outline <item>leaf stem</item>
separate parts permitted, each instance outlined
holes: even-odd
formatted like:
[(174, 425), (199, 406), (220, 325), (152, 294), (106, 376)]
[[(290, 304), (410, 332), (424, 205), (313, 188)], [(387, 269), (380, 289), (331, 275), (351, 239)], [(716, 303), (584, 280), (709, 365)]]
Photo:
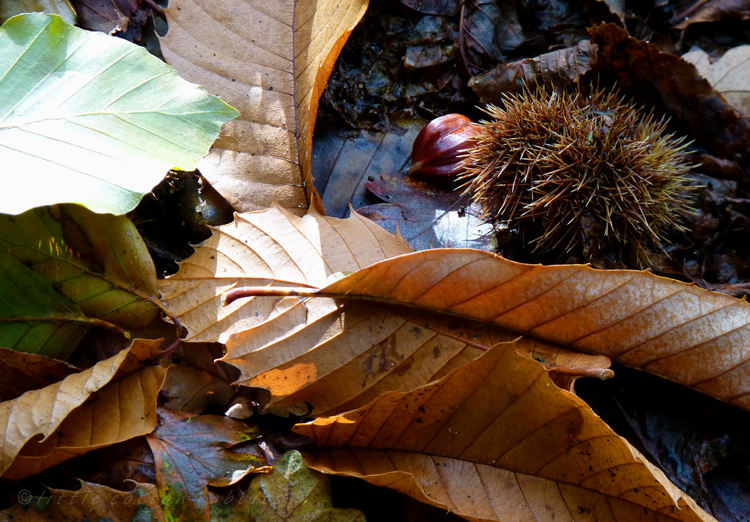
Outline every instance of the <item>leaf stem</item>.
[(132, 338), (130, 332), (118, 326), (100, 319), (82, 316), (81, 317), (63, 316), (56, 316), (26, 317), (23, 316), (19, 317), (0, 317), (0, 324), (5, 323), (43, 322), (54, 323), (63, 322), (86, 323), (91, 325), (109, 330), (128, 339)]

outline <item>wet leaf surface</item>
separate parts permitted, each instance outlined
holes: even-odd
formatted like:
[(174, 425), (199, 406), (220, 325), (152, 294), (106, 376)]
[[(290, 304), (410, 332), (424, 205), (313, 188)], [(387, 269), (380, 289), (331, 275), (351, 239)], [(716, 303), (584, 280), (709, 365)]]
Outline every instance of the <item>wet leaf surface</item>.
[(209, 520), (209, 503), (206, 485), (226, 486), (236, 483), (248, 474), (265, 465), (265, 460), (258, 449), (252, 446), (249, 452), (239, 451), (234, 446), (260, 437), (258, 430), (233, 419), (220, 416), (194, 416), (175, 410), (159, 409), (159, 428), (146, 438), (154, 454), (159, 493), (164, 511), (169, 520), (187, 521), (196, 520)]

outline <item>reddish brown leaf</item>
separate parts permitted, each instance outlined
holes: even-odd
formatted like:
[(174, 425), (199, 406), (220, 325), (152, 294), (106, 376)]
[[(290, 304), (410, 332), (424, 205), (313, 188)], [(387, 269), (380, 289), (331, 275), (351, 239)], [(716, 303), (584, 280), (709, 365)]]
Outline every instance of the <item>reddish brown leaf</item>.
[(620, 363), (660, 375), (750, 411), (750, 303), (725, 295), (708, 292), (694, 286), (642, 272), (622, 270), (600, 271), (577, 265), (544, 266), (515, 263), (489, 253), (470, 250), (437, 250), (416, 253), (384, 261), (359, 271), (322, 289), (320, 295), (365, 298), (383, 302), (403, 304), (454, 314), (494, 324), (522, 334), (585, 352), (605, 355)]
[(520, 92), (528, 86), (547, 84), (556, 88), (563, 88), (572, 83), (576, 83), (581, 77), (595, 66), (597, 46), (587, 41), (583, 41), (574, 47), (559, 50), (508, 64), (501, 64), (490, 71), (479, 75), (471, 79), (469, 84), (479, 97), (482, 103), (492, 103), (498, 105), (502, 103), (502, 94), (508, 92)]
[(689, 131), (690, 137), (716, 155), (730, 159), (750, 149), (750, 124), (725, 102), (704, 78), (700, 76), (694, 66), (674, 55), (661, 52), (655, 45), (632, 38), (624, 29), (612, 24), (594, 26), (589, 30), (594, 44), (598, 45), (597, 60), (597, 69), (625, 94), (635, 95), (640, 102), (664, 111), (672, 117), (673, 124), (685, 126)]

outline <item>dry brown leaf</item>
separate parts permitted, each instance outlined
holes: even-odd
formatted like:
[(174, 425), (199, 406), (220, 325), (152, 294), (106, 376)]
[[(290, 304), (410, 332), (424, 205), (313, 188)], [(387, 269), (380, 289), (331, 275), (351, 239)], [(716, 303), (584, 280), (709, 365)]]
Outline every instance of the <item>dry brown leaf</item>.
[[(396, 308), (380, 308), (352, 302), (332, 309), (314, 299), (304, 303), (290, 298), (291, 316), (286, 322), (271, 320), (256, 328), (232, 336), (227, 342), (227, 355), (223, 360), (241, 369), (240, 384), (268, 389), (272, 394), (271, 406), (285, 406), (303, 402), (312, 404), (314, 415), (328, 415), (350, 410), (369, 403), (380, 395), (393, 390), (408, 391), (444, 376), (457, 367), (476, 358), (495, 344), (515, 339), (518, 335), (509, 331), (443, 315)], [(561, 384), (569, 388), (574, 377), (588, 374), (602, 378), (611, 377), (608, 358), (565, 354), (558, 348), (534, 339), (522, 339), (516, 346), (528, 358), (543, 359), (549, 368), (555, 368), (572, 379), (561, 378)]]
[(742, 115), (746, 117), (750, 116), (750, 45), (742, 45), (729, 50), (716, 62), (712, 63), (707, 53), (699, 49), (685, 54), (680, 58), (695, 65), (700, 75), (707, 79), (713, 88), (724, 97), (729, 104)]
[(508, 64), (501, 64), (489, 71), (481, 74), (471, 79), (469, 84), (479, 97), (482, 103), (502, 104), (502, 93), (513, 92), (520, 92), (528, 86), (547, 84), (552, 86), (556, 89), (563, 89), (571, 83), (575, 83), (596, 64), (596, 57), (597, 45), (585, 40), (572, 47), (546, 53), (534, 58), (525, 59)]
[(74, 520), (119, 521), (144, 521), (161, 522), (165, 520), (162, 511), (158, 493), (154, 484), (137, 483), (132, 491), (120, 491), (103, 485), (81, 481), (81, 488), (74, 491), (58, 489), (52, 489), (38, 497), (31, 497), (26, 489), (17, 498), (18, 502), (9, 508), (0, 512), (0, 517), (5, 516), (4, 520), (20, 520), (26, 522), (45, 522)]
[(195, 254), (183, 262), (178, 273), (159, 283), (163, 299), (188, 329), (187, 341), (226, 342), (230, 335), (259, 325), (271, 317), (286, 312), (289, 302), (279, 298), (251, 299), (222, 308), (220, 295), (227, 290), (244, 286), (289, 285), (317, 288), (325, 284), (329, 276), (339, 272), (351, 272), (396, 255), (410, 252), (408, 245), (401, 237), (394, 236), (355, 213), (347, 220), (324, 217), (313, 210), (301, 218), (277, 206), (262, 212), (238, 214), (233, 223), (214, 229), (214, 235), (197, 247)]
[(71, 374), (80, 372), (77, 368), (62, 361), (34, 354), (19, 352), (0, 347), (0, 402), (14, 399), (25, 392), (43, 387), (60, 380)]
[(294, 430), (311, 438), (318, 447), (310, 450), (309, 464), (320, 471), (361, 477), (374, 484), (390, 487), (473, 520), (556, 520), (667, 521), (714, 521), (621, 437), (617, 435), (578, 398), (554, 386), (540, 365), (517, 355), (512, 344), (499, 345), (475, 361), (465, 364), (441, 381), (405, 394), (394, 392), (383, 395), (368, 406), (338, 417), (320, 418), (311, 423), (296, 426)]
[(197, 414), (202, 413), (211, 406), (215, 406), (225, 409), (234, 394), (234, 389), (230, 384), (216, 375), (188, 365), (172, 367), (166, 377), (162, 391), (168, 397), (163, 405), (167, 408)]
[(328, 0), (312, 1), (272, 0), (236, 1), (183, 0), (171, 3), (166, 12), (170, 30), (160, 41), (164, 58), (186, 79), (198, 83), (240, 111), (240, 117), (225, 125), (219, 138), (198, 168), (211, 183), (237, 210), (248, 211), (269, 208), (275, 200), (283, 207), (300, 214), (307, 209), (314, 192), (310, 166), (312, 135), (318, 103), (335, 61), (348, 36), (367, 8), (367, 0)]
[(699, 144), (707, 149), (711, 154), (745, 163), (741, 158), (750, 146), (750, 124), (744, 119), (699, 75), (694, 67), (677, 56), (662, 51), (654, 44), (631, 37), (626, 30), (613, 24), (600, 24), (588, 29), (594, 43), (598, 46), (596, 57), (599, 76), (603, 84), (616, 85), (620, 93), (629, 97), (634, 97), (643, 105), (669, 115), (674, 128), (682, 128)]
[[(333, 299), (314, 299), (303, 302), (297, 298), (259, 297), (220, 307), (220, 296), (224, 291), (249, 286), (322, 286), (333, 273), (355, 271), (375, 262), (410, 251), (403, 238), (389, 234), (355, 213), (346, 220), (318, 216), (314, 211), (301, 219), (277, 207), (267, 211), (238, 215), (235, 222), (217, 229), (215, 235), (197, 248), (195, 255), (182, 263), (180, 272), (161, 283), (163, 297), (189, 331), (189, 340), (225, 342), (228, 354), (222, 359), (241, 370), (240, 384), (270, 389), (274, 398), (268, 406), (286, 406), (301, 402), (312, 402), (316, 414), (339, 412), (363, 405), (382, 393), (396, 389), (406, 391), (422, 385), (477, 357), (496, 342), (506, 342), (518, 336), (507, 331), (478, 325), (467, 325), (465, 321), (407, 310), (386, 310), (360, 303), (337, 304)], [(576, 363), (556, 363), (551, 359), (557, 348), (530, 340), (524, 342), (529, 357), (547, 357), (549, 366), (570, 367)], [(608, 359), (580, 359), (578, 374), (588, 365), (594, 374), (607, 370)]]
[(444, 312), (494, 324), (525, 335), (585, 352), (604, 355), (617, 362), (662, 376), (750, 411), (750, 303), (726, 295), (708, 292), (695, 286), (641, 272), (625, 270), (602, 271), (579, 265), (540, 266), (516, 263), (486, 252), (471, 250), (437, 250), (420, 252), (379, 263), (331, 284), (319, 293), (324, 296), (356, 297)]
[(750, 3), (746, 0), (683, 0), (680, 4), (676, 6), (672, 18), (666, 21), (667, 24), (674, 24), (675, 29), (685, 30), (690, 25), (697, 23), (702, 23), (733, 19), (747, 20), (750, 16)]
[(155, 355), (162, 341), (138, 339), (127, 349), (85, 371), (68, 376), (60, 382), (41, 389), (27, 392), (15, 400), (0, 403), (0, 429), (3, 453), (0, 468), (0, 477), (16, 480), (32, 475), (77, 455), (151, 432), (156, 427), (156, 398), (167, 370), (159, 366), (145, 366)]

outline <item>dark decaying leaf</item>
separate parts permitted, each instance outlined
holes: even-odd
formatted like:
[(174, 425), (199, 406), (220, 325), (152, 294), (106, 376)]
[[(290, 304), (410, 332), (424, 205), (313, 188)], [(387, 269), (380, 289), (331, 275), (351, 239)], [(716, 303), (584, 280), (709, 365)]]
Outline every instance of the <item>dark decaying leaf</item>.
[(462, 4), (461, 0), (399, 0), (405, 5), (424, 14), (440, 15), (445, 16), (451, 16), (458, 13)]
[(662, 52), (653, 44), (630, 37), (624, 29), (612, 24), (594, 26), (589, 31), (597, 48), (597, 69), (609, 84), (618, 86), (622, 95), (633, 96), (646, 105), (671, 116), (673, 126), (681, 129), (681, 133), (689, 136), (710, 152), (723, 158), (734, 159), (750, 149), (750, 124), (725, 102), (704, 78), (699, 75), (695, 67), (676, 56)]
[(330, 484), (326, 475), (309, 469), (304, 459), (299, 452), (293, 450), (286, 453), (274, 465), (270, 473), (256, 477), (249, 486), (246, 501), (238, 508), (258, 522), (303, 522), (310, 521), (343, 522), (365, 522), (365, 517), (358, 509), (338, 509), (333, 507), (330, 497)]
[(11, 400), (30, 390), (39, 389), (61, 380), (73, 373), (80, 371), (75, 367), (62, 361), (34, 354), (22, 353), (0, 347), (0, 402)]
[(747, 20), (750, 16), (750, 2), (747, 0), (683, 0), (675, 9), (672, 18), (666, 22), (673, 25), (676, 29), (685, 30), (690, 25), (696, 23), (709, 22), (733, 19)]
[(257, 430), (231, 418), (219, 416), (195, 416), (182, 412), (161, 408), (159, 412), (160, 425), (147, 439), (154, 455), (159, 493), (165, 514), (169, 520), (189, 521), (196, 520), (209, 520), (209, 502), (206, 485), (227, 486), (235, 483), (258, 468), (265, 465), (265, 460), (257, 448), (251, 446), (248, 451), (240, 451), (232, 446), (257, 438), (259, 434)]
[(528, 86), (547, 84), (556, 89), (561, 89), (576, 82), (596, 65), (596, 58), (597, 46), (585, 40), (572, 47), (558, 50), (535, 57), (521, 60), (508, 64), (501, 64), (490, 71), (479, 75), (470, 80), (469, 84), (479, 97), (482, 103), (492, 103), (498, 105), (502, 103), (502, 93), (509, 92), (521, 92)]

